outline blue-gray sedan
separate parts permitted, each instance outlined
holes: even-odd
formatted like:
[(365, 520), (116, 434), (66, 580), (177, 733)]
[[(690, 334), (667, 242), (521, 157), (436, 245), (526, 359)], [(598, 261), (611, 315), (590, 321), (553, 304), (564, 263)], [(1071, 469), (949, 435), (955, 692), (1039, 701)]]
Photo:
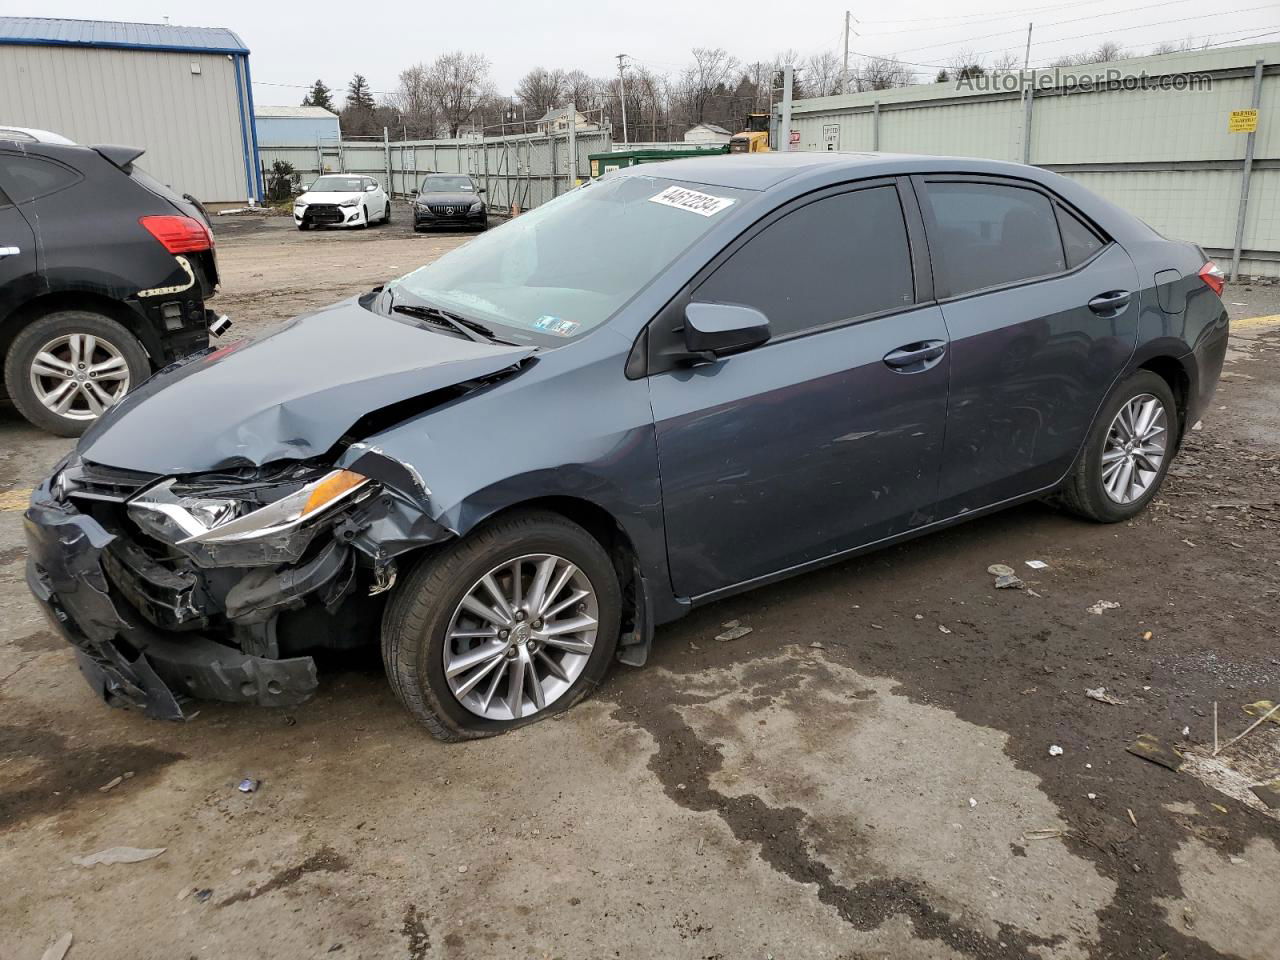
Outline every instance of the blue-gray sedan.
[(76, 651), (86, 679), (106, 701), (180, 719), (198, 697), (285, 706), (315, 692), (314, 651), (380, 643), (391, 688), (413, 715), (444, 740), (490, 735), (565, 709), (600, 683), (612, 660), (643, 664), (656, 626), (721, 597), (1036, 497), (1056, 496), (1070, 511), (1104, 523), (1132, 518), (1155, 496), (1184, 433), (1210, 404), (1228, 338), (1220, 272), (1196, 245), (1169, 239), (1070, 180), (1031, 167), (964, 159), (877, 155), (775, 154), (696, 158), (627, 169), (573, 191), (378, 289), (300, 318), (260, 341), (199, 354), (158, 374), (105, 415), (35, 492), (27, 516), (30, 588)]

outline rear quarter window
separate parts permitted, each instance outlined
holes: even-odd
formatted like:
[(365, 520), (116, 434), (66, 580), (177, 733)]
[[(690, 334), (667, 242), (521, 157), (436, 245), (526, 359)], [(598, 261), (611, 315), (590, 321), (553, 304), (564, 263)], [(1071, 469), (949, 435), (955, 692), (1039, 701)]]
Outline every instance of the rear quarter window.
[(1103, 241), (1094, 230), (1072, 213), (1058, 204), (1056, 211), (1065, 251), (1067, 267), (1071, 269), (1086, 261), (1105, 245)]
[(40, 157), (0, 153), (0, 186), (13, 202), (20, 205), (70, 187), (82, 179), (78, 172), (57, 162)]

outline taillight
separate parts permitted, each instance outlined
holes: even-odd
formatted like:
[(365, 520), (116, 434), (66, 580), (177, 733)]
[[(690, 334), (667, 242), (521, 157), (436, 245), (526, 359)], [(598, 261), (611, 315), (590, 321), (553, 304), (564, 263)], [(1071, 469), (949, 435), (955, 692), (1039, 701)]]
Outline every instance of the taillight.
[(191, 217), (175, 215), (143, 216), (138, 222), (150, 233), (172, 254), (207, 251), (213, 247), (213, 238), (206, 225)]
[(1221, 269), (1212, 261), (1207, 261), (1197, 275), (1216, 294), (1221, 296), (1224, 290), (1225, 276)]

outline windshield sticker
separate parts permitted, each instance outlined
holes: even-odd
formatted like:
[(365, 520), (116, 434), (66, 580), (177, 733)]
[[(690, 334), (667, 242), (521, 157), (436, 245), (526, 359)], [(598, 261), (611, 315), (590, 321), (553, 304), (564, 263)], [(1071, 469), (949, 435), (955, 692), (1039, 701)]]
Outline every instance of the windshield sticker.
[(538, 318), (534, 323), (534, 328), (560, 336), (570, 336), (579, 328), (579, 322), (566, 320), (553, 316), (545, 315)]
[(671, 186), (649, 200), (651, 201), (708, 217), (712, 216), (731, 206), (735, 199), (718, 197), (681, 187)]

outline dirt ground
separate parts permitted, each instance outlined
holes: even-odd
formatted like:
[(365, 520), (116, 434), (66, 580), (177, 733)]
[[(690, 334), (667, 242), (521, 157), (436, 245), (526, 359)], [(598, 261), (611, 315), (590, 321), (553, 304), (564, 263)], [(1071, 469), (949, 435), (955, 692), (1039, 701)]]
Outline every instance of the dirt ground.
[[(75, 958), (636, 958), (1143, 958), (1280, 958), (1280, 823), (1242, 786), (1280, 768), (1280, 725), (1265, 723), (1219, 762), (1210, 758), (1215, 701), (1224, 742), (1252, 722), (1242, 705), (1280, 695), (1280, 287), (1229, 286), (1234, 342), (1215, 408), (1189, 439), (1158, 502), (1134, 523), (1091, 526), (1042, 505), (1027, 506), (715, 605), (660, 630), (649, 667), (616, 667), (598, 694), (563, 717), (495, 739), (452, 746), (433, 741), (396, 706), (375, 654), (323, 665), (318, 698), (288, 713), (210, 703), (187, 725), (164, 724), (99, 704), (27, 595), (20, 521), (28, 490), (70, 443), (35, 432), (7, 408), (0, 412), (0, 959), (37, 958), (54, 937), (71, 931)], [(246, 335), (410, 269), (466, 239), (412, 236), (399, 209), (395, 224), (358, 233), (297, 233), (286, 219), (218, 224), (224, 288), (216, 302)], [(1124, 752), (1144, 732), (1189, 752), (1179, 773)], [(71, 860), (115, 845), (165, 849), (147, 862), (81, 867)], [(995, 590), (986, 567), (1010, 563), (1035, 591)], [(713, 639), (732, 618), (754, 629), (735, 643)], [(1123, 703), (1105, 704), (1084, 695), (1098, 686)], [(256, 793), (237, 792), (241, 777), (261, 780)]]

